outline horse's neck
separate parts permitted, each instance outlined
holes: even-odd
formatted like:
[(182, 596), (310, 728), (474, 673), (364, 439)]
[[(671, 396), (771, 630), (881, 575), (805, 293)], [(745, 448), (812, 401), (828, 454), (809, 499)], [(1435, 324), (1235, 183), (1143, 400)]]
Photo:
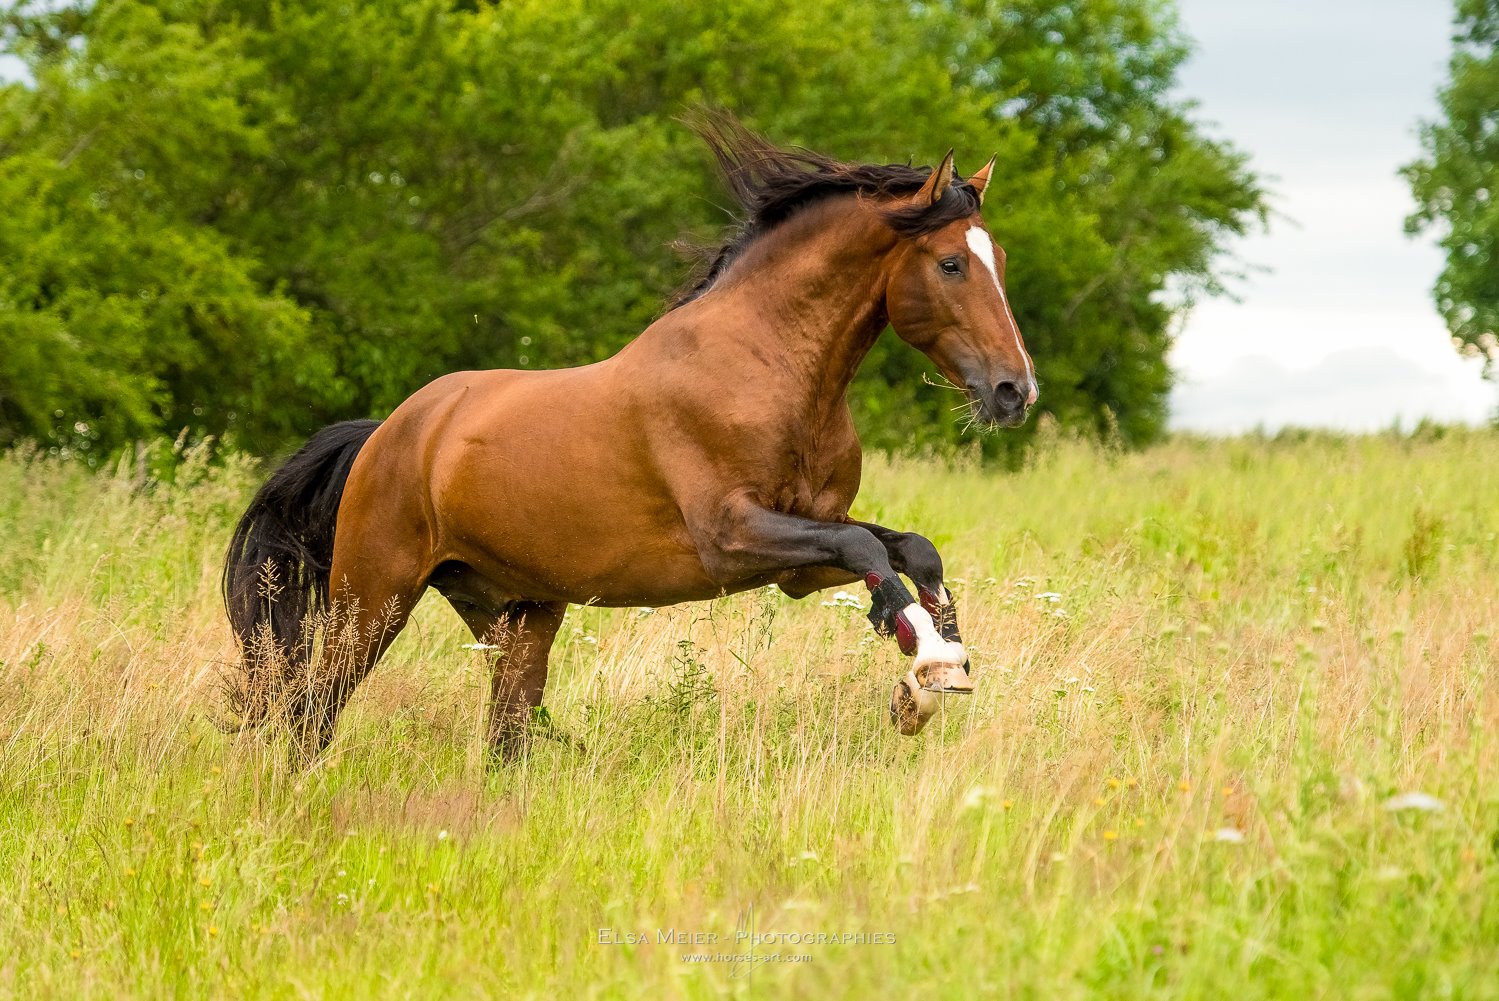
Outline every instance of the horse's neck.
[(841, 402), (858, 368), (885, 325), (884, 258), (893, 244), (866, 213), (850, 204), (815, 207), (757, 241), (725, 277), (721, 307), (753, 318), (753, 322), (733, 324), (733, 355), (761, 368), (754, 378), (785, 381), (783, 399), (788, 406), (822, 411)]

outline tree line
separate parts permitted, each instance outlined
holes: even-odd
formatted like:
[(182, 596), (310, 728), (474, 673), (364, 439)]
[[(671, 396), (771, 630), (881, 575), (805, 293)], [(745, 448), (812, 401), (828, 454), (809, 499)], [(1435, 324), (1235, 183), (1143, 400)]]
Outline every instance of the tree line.
[[(650, 323), (689, 270), (672, 241), (712, 242), (731, 221), (708, 154), (677, 119), (696, 105), (722, 105), (774, 139), (857, 161), (934, 163), (952, 146), (963, 174), (999, 153), (985, 217), (1008, 253), (1011, 299), (1043, 384), (1042, 407), (1064, 424), (1146, 443), (1164, 432), (1171, 319), (1185, 300), (1219, 290), (1224, 242), (1264, 218), (1265, 196), (1243, 153), (1207, 133), (1172, 84), (1189, 47), (1169, 4), (1156, 0), (917, 0), (901, 3), (751, 0), (713, 6), (641, 0), (261, 4), (226, 0), (108, 0), (70, 5), (12, 3), (0, 19), (0, 49), (23, 59), (30, 78), (0, 87), (0, 446), (33, 438), (56, 450), (101, 457), (143, 436), (224, 434), (249, 451), (275, 452), (334, 419), (383, 415), (430, 378), (460, 368), (573, 366), (607, 356)], [(861, 429), (874, 446), (941, 445), (957, 436), (947, 393), (922, 381), (923, 358), (887, 336), (874, 349), (852, 393)], [(990, 448), (1022, 448), (1025, 434), (1000, 437)]]

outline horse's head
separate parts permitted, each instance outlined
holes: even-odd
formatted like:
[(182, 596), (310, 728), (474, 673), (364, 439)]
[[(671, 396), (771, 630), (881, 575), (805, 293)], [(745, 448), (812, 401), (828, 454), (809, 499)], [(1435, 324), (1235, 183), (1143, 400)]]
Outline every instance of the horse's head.
[[(975, 420), (984, 425), (1012, 427), (1021, 425), (1038, 394), (1033, 364), (1026, 350), (1005, 291), (1005, 254), (984, 226), (979, 210), (994, 160), (964, 182), (955, 184), (951, 151), (918, 192), (887, 208), (886, 217), (898, 231), (909, 230), (918, 234), (903, 237), (889, 259), (886, 307), (891, 324), (902, 339), (929, 356), (943, 376), (966, 392)], [(918, 223), (936, 212), (954, 219), (936, 229)]]

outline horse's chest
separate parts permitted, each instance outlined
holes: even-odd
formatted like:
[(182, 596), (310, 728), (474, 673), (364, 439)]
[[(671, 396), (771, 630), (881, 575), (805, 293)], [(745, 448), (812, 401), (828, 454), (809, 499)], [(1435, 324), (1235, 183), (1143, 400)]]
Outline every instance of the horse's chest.
[[(782, 471), (774, 490), (771, 506), (778, 511), (822, 521), (840, 520), (846, 515), (857, 491), (857, 476), (849, 476), (850, 457), (841, 450), (836, 454), (823, 453), (819, 455), (795, 454), (788, 456), (791, 460)], [(852, 468), (857, 470), (858, 456), (852, 456)]]

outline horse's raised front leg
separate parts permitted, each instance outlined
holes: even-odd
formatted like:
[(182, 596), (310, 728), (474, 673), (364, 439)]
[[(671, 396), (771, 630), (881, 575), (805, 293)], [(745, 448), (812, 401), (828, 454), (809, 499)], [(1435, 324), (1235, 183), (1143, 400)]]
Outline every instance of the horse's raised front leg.
[[(916, 585), (919, 601), (932, 617), (941, 636), (949, 642), (961, 643), (955, 601), (945, 585), (942, 560), (935, 546), (927, 539), (919, 534), (896, 531), (875, 524), (850, 521), (871, 532), (885, 547), (892, 566)], [(964, 666), (965, 674), (970, 670), (966, 660)]]
[(492, 673), (488, 736), (491, 752), (505, 760), (512, 760), (526, 747), (531, 713), (541, 702), (547, 678), (549, 652), (566, 611), (566, 602), (516, 602), (507, 604), (497, 612), (458, 598), (449, 599), (478, 641), (489, 648)]
[(845, 522), (822, 522), (747, 505), (732, 509), (699, 544), (700, 555), (708, 572), (726, 584), (775, 572), (798, 572), (824, 567), (844, 571), (865, 582), (871, 593), (870, 620), (883, 635), (895, 635), (903, 652), (914, 656), (912, 669), (894, 687), (891, 704), (892, 721), (903, 734), (916, 734), (939, 708), (941, 693), (972, 691), (965, 665), (967, 657), (960, 643), (942, 638), (932, 615), (914, 599), (899, 578), (886, 547), (867, 526)]

